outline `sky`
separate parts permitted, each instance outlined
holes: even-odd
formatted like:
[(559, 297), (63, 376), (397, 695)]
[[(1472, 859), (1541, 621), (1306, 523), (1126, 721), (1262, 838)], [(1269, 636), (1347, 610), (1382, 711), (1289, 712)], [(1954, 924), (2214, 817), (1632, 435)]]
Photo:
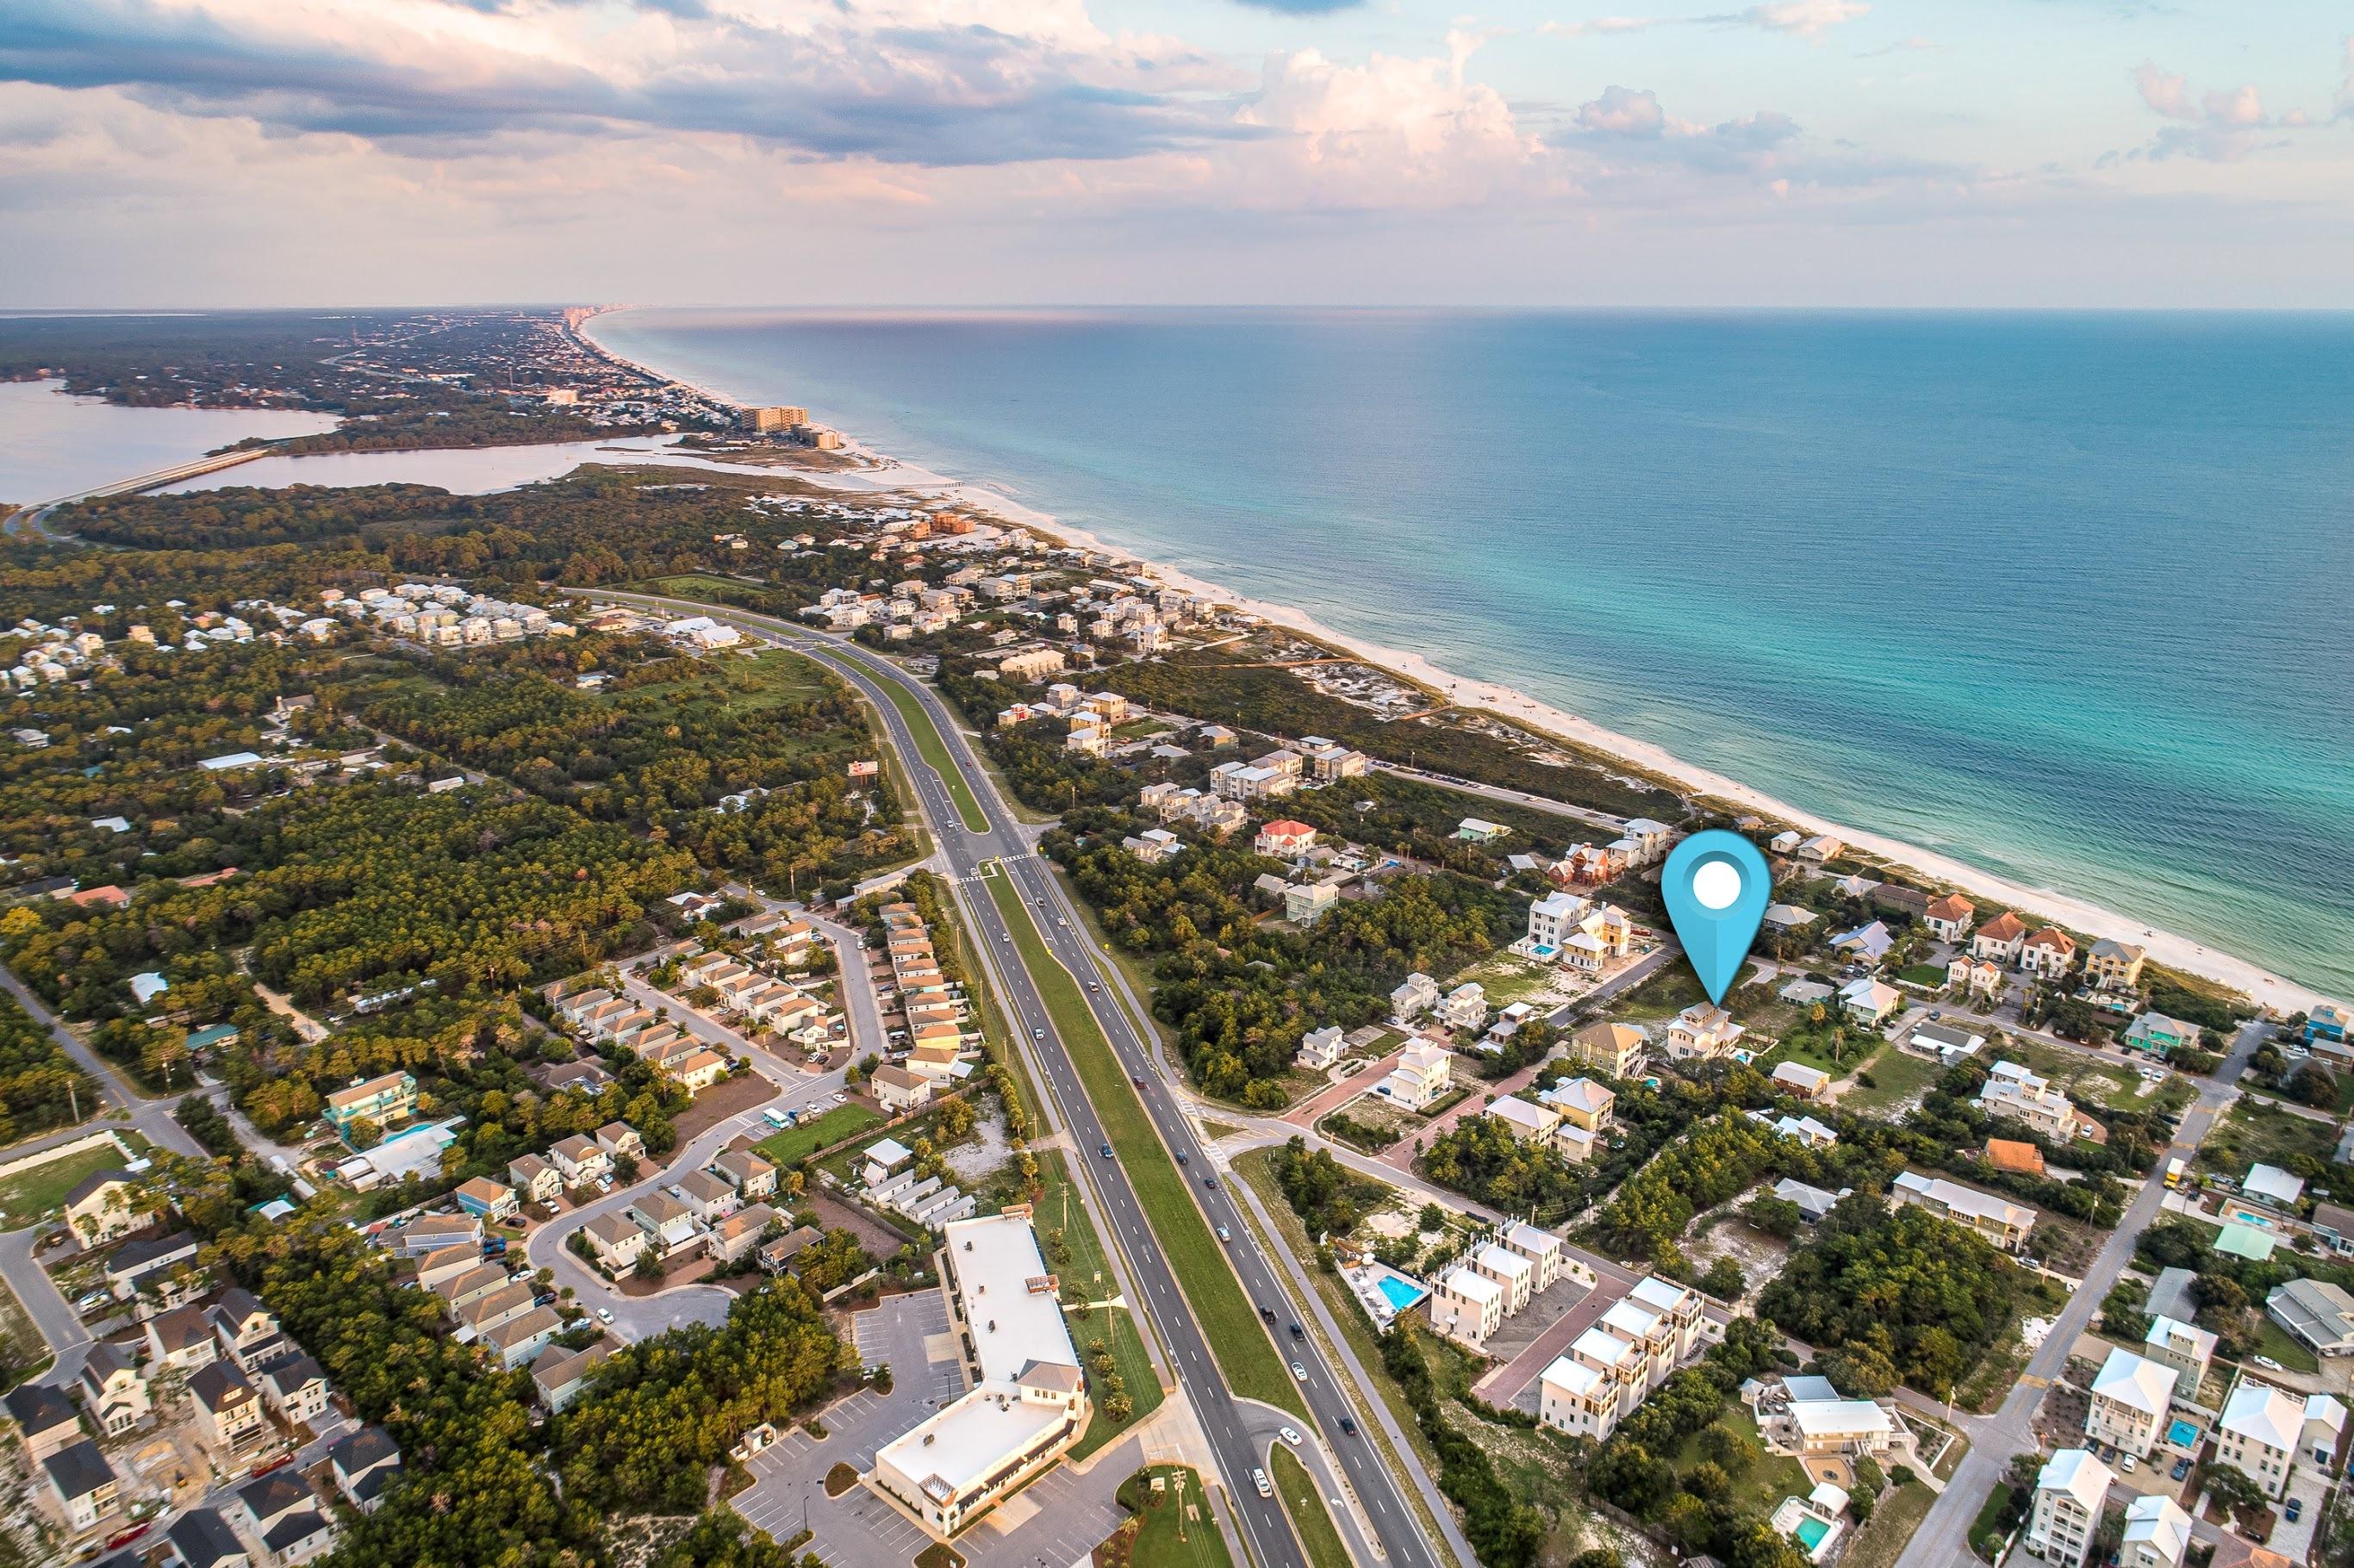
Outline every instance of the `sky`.
[(132, 308), (577, 301), (785, 304), (1188, 303), (1566, 305), (2349, 307), (2354, 299), (2354, 8), (2340, 0), (0, 0), (0, 201), (14, 234), (0, 256), (0, 307)]

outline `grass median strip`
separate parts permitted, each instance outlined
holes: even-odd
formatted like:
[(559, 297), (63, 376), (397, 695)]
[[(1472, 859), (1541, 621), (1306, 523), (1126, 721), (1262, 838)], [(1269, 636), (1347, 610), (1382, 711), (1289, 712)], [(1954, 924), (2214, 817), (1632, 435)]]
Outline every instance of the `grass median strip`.
[(1351, 1568), (1351, 1557), (1329, 1510), (1304, 1465), (1287, 1446), (1278, 1444), (1272, 1452), (1268, 1475), (1314, 1568)]
[(959, 768), (951, 758), (944, 740), (924, 705), (893, 676), (876, 673), (872, 677), (880, 684), (908, 726), (923, 762), (938, 771), (969, 832), (986, 832), (991, 825)]
[(1190, 1192), (1071, 976), (1049, 952), (1010, 879), (1002, 876), (985, 879), (1100, 1120), (1233, 1393), (1273, 1404), (1306, 1418), (1304, 1401)]

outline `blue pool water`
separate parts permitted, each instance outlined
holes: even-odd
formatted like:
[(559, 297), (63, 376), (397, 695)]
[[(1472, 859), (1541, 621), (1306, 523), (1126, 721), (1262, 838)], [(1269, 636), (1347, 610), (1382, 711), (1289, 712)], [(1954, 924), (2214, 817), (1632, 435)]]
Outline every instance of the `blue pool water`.
[(2187, 1421), (2176, 1420), (2170, 1424), (2167, 1439), (2170, 1446), (2185, 1449), (2195, 1449), (2200, 1433), (2196, 1425)]
[(748, 401), (796, 404), (897, 456), (989, 485), (1111, 542), (1469, 676), (1500, 681), (1828, 816), (2094, 901), (2264, 962), (2327, 992), (2354, 991), (2354, 639), (2344, 634), (2346, 581), (2354, 574), (2354, 313), (1026, 311), (952, 313), (643, 310), (599, 318), (595, 334), (618, 350)]
[(1811, 1553), (1822, 1542), (1829, 1532), (1830, 1525), (1819, 1518), (1808, 1517), (1800, 1520), (1795, 1528), (1795, 1533), (1802, 1546)]
[(1394, 1311), (1402, 1313), (1418, 1303), (1428, 1293), (1394, 1276), (1384, 1275), (1378, 1279), (1379, 1287), (1391, 1305)]

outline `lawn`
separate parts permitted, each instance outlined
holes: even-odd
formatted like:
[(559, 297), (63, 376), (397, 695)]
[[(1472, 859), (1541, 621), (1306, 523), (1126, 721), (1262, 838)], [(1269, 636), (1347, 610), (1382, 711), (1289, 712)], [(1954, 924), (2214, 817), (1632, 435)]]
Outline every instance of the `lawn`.
[(110, 1144), (37, 1164), (0, 1181), (0, 1213), (12, 1226), (28, 1224), (59, 1207), (69, 1192), (86, 1177), (101, 1171), (120, 1168), (123, 1163), (122, 1154)]
[(2006, 1483), (1998, 1483), (1990, 1492), (1970, 1530), (1968, 1539), (1973, 1550), (1983, 1559), (1995, 1542), (2001, 1539), (1998, 1520), (2014, 1496), (2014, 1489)]
[[(1785, 1497), (1808, 1495), (1813, 1484), (1797, 1460), (1766, 1452), (1754, 1415), (1745, 1405), (1730, 1404), (1712, 1425), (1728, 1429), (1754, 1444), (1759, 1457), (1733, 1477), (1734, 1498), (1762, 1515), (1770, 1514)], [(1707, 1428), (1685, 1437), (1670, 1457), (1680, 1474), (1689, 1473), (1702, 1459), (1702, 1438)]]
[(2259, 1330), (2254, 1345), (2254, 1352), (2271, 1357), (2289, 1370), (2308, 1373), (2318, 1373), (2319, 1362), (2313, 1351), (2285, 1330), (2269, 1317), (2259, 1318)]
[[(1233, 1568), (1233, 1563), (1197, 1473), (1186, 1467), (1156, 1466), (1140, 1472), (1121, 1486), (1117, 1498), (1135, 1516), (1098, 1552), (1096, 1560), (1108, 1568)], [(1166, 1481), (1166, 1489), (1156, 1493), (1150, 1486), (1153, 1478)]]
[[(1840, 1108), (1866, 1115), (1876, 1115), (1917, 1098), (1944, 1074), (1935, 1061), (1888, 1046), (1869, 1061), (1858, 1073), (1858, 1081), (1843, 1093), (1838, 1103)], [(1860, 1081), (1867, 1074), (1872, 1081), (1869, 1086)]]
[[(1066, 1279), (1082, 1283), (1089, 1298), (1101, 1299), (1118, 1290), (1118, 1282), (1059, 1150), (1037, 1153), (1040, 1192), (1034, 1215), (1053, 1267)], [(1087, 1432), (1071, 1457), (1081, 1459), (1109, 1443), (1160, 1406), (1165, 1397), (1132, 1312), (1118, 1308), (1110, 1312), (1111, 1350), (1133, 1407), (1129, 1421), (1115, 1425), (1097, 1407)], [(1106, 1318), (1102, 1312), (1084, 1312), (1069, 1317), (1069, 1327), (1083, 1353), (1088, 1341), (1101, 1337)]]
[(1231, 1388), (1237, 1395), (1262, 1400), (1306, 1417), (1304, 1402), (1193, 1199), (1183, 1177), (1157, 1134), (1071, 975), (1051, 955), (1010, 879), (1001, 874), (985, 879), (1083, 1083), (1091, 1103)]
[[(1400, 1386), (1386, 1371), (1373, 1327), (1347, 1286), (1337, 1275), (1312, 1268), (1309, 1274), (1357, 1361), (1368, 1371), (1367, 1401), (1378, 1397), (1405, 1433), (1418, 1462), (1435, 1474), (1441, 1467)], [(1283, 1197), (1272, 1173), (1270, 1151), (1258, 1149), (1235, 1160), (1235, 1176), (1249, 1184), (1274, 1220), (1277, 1234), (1261, 1241), (1288, 1248), (1295, 1257), (1312, 1256), (1313, 1248), (1299, 1220)], [(1384, 1426), (1369, 1419), (1361, 1421), (1361, 1431), (1380, 1449), (1391, 1468), (1399, 1468), (1399, 1459)], [(1438, 1533), (1419, 1490), (1408, 1488), (1405, 1493), (1428, 1536)]]
[(1871, 1522), (1855, 1536), (1843, 1556), (1844, 1568), (1894, 1568), (1936, 1497), (1925, 1485), (1915, 1482), (1884, 1491), (1878, 1499)]
[(1350, 1568), (1352, 1559), (1326, 1504), (1306, 1467), (1287, 1445), (1278, 1444), (1271, 1454), (1268, 1474), (1301, 1542), (1312, 1568)]
[(882, 1124), (885, 1119), (873, 1109), (859, 1104), (847, 1104), (834, 1108), (814, 1119), (805, 1119), (796, 1126), (781, 1129), (756, 1144), (757, 1151), (782, 1170), (790, 1170), (814, 1151)]
[[(1114, 1442), (1160, 1407), (1165, 1396), (1131, 1312), (1125, 1308), (1109, 1309), (1110, 1344), (1116, 1368), (1133, 1407), (1127, 1421), (1116, 1424), (1107, 1415), (1099, 1402), (1095, 1407), (1087, 1432), (1068, 1457), (1076, 1462)], [(1083, 1357), (1091, 1342), (1102, 1337), (1107, 1313), (1099, 1310), (1069, 1315), (1068, 1322)]]
[(1900, 969), (1895, 978), (1934, 991), (1941, 990), (1947, 982), (1948, 977), (1946, 968), (1932, 964), (1914, 964)]
[(882, 687), (910, 729), (922, 761), (938, 771), (969, 831), (978, 833), (988, 832), (989, 821), (949, 752), (944, 740), (923, 705), (894, 677), (877, 675), (875, 682)]

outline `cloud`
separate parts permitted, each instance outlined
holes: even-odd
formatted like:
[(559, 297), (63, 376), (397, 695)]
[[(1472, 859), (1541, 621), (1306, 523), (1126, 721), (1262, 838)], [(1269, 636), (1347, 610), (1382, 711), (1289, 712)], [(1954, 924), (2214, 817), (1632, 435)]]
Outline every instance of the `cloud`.
[(1666, 122), (1656, 94), (1649, 90), (1638, 91), (1616, 85), (1606, 88), (1600, 99), (1581, 105), (1575, 122), (1581, 129), (1617, 137), (1659, 138), (1664, 132)]
[(1904, 52), (1928, 52), (1942, 53), (1950, 52), (1950, 46), (1919, 36), (1911, 36), (1873, 49), (1859, 52), (1857, 58), (1885, 58)]
[(1044, 159), (1108, 159), (1203, 143), (1228, 133), (1222, 119), (1184, 94), (1213, 82), (1238, 85), (1230, 67), (1165, 40), (1112, 37), (1093, 27), (1077, 0), (843, 0), (823, 8), (718, 13), (695, 0), (653, 0), (592, 9), (552, 0), (462, 5), (427, 0), (323, 0), (297, 8), (269, 0), (19, 0), (0, 45), (0, 79), (80, 90), (111, 87), (172, 112), (243, 118), (278, 132), (337, 134), (441, 154), (482, 151), (486, 139), (542, 132), (591, 138), (678, 132), (740, 136), (798, 154), (949, 167)]
[(1829, 28), (1870, 13), (1872, 6), (1858, 0), (1781, 0), (1777, 3), (1755, 5), (1739, 14), (1736, 20), (1771, 31), (1787, 33), (1815, 40)]
[(2097, 166), (2134, 161), (2158, 162), (2179, 156), (2221, 164), (2238, 163), (2262, 148), (2285, 144), (2266, 133), (2305, 130), (2317, 123), (2314, 115), (2296, 108), (2274, 115), (2266, 111), (2258, 88), (2252, 83), (2204, 93), (2196, 98), (2187, 75), (2167, 73), (2147, 58), (2127, 76), (2147, 109), (2170, 122), (2142, 147), (2102, 154)]
[(1360, 7), (1365, 0), (1235, 0), (1238, 5), (1289, 16), (1320, 16)]
[(1548, 188), (1554, 180), (1545, 143), (1522, 129), (1509, 104), (1494, 89), (1465, 79), (1465, 65), (1482, 40), (1458, 29), (1448, 34), (1445, 57), (1406, 58), (1375, 55), (1361, 67), (1331, 60), (1313, 48), (1267, 57), (1258, 90), (1235, 115), (1238, 125), (1262, 133), (1267, 143), (1230, 150), (1221, 157), (1261, 199), (1273, 193), (1320, 206), (1463, 205), (1511, 193), (1531, 194)]
[(1670, 17), (1609, 17), (1573, 23), (1546, 22), (1537, 29), (1540, 33), (1566, 37), (1588, 37), (1634, 33), (1661, 27), (1701, 26), (1722, 27), (1748, 26), (1819, 42), (1829, 28), (1867, 15), (1872, 7), (1861, 0), (1776, 0), (1734, 12)]

